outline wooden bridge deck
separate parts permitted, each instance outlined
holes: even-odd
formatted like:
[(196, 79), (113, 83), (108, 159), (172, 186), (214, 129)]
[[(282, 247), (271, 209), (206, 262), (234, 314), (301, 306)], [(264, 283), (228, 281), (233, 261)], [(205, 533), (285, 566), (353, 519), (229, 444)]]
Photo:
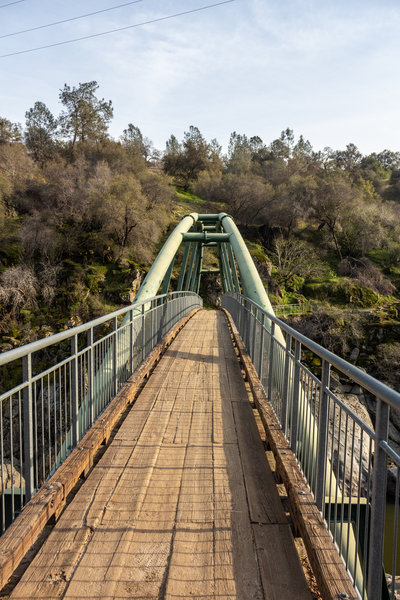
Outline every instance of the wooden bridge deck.
[(109, 447), (67, 508), (11, 595), (13, 599), (139, 599), (237, 599), (310, 600), (311, 596), (307, 587), (288, 524), (267, 462), (224, 316), (216, 311), (200, 311), (190, 320), (164, 355)]

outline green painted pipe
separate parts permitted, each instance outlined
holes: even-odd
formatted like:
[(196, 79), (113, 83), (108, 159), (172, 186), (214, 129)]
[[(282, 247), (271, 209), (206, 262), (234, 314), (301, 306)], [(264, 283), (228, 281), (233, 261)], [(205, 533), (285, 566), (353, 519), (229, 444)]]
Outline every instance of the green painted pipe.
[(198, 213), (192, 213), (189, 215), (185, 216), (175, 228), (166, 241), (155, 260), (145, 279), (142, 284), (136, 297), (134, 303), (139, 302), (148, 298), (156, 296), (161, 284), (174, 256), (182, 242), (182, 235), (188, 232), (198, 220)]
[(189, 241), (204, 242), (216, 241), (217, 242), (229, 242), (229, 234), (223, 233), (210, 232), (204, 231), (206, 232), (190, 232), (183, 235), (183, 241), (185, 242)]
[(188, 259), (191, 246), (191, 244), (190, 243), (186, 243), (180, 272), (177, 287), (177, 291), (181, 291), (183, 287), (183, 283), (187, 266)]

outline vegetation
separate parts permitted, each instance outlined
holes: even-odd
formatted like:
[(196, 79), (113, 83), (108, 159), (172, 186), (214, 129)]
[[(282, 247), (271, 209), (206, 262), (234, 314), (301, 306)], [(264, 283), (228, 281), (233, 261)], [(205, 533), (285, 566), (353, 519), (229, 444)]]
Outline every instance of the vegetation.
[[(193, 210), (203, 212), (224, 210), (232, 214), (244, 234), (274, 303), (300, 302), (310, 299), (343, 308), (380, 309), (390, 323), (396, 319), (388, 308), (400, 298), (400, 153), (387, 150), (364, 157), (352, 143), (342, 150), (315, 151), (303, 135), (296, 139), (291, 129), (284, 130), (279, 138), (267, 144), (259, 137), (232, 132), (226, 156), (216, 139), (207, 142), (197, 127), (190, 126), (181, 142), (172, 134), (161, 154), (135, 124), (129, 123), (118, 141), (108, 136), (108, 127), (113, 115), (112, 101), (97, 97), (98, 83), (93, 81), (73, 86), (66, 85), (58, 92), (62, 110), (57, 117), (40, 100), (27, 110), (25, 128), (0, 116), (0, 348), (4, 350), (48, 333), (48, 325), (54, 331), (105, 312), (129, 300), (127, 292), (138, 272), (147, 270), (169, 229), (182, 215)], [(386, 340), (380, 340), (381, 365), (398, 356), (397, 337), (386, 347)], [(327, 335), (338, 328), (341, 319), (320, 323)], [(346, 325), (351, 335), (356, 336), (355, 326)], [(338, 342), (333, 334), (331, 348)]]

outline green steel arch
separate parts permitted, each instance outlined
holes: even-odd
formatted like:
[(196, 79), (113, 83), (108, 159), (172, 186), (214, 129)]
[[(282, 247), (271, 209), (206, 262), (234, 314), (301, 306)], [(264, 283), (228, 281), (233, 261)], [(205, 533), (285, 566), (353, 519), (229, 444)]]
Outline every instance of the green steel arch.
[(170, 235), (159, 253), (147, 275), (136, 297), (135, 302), (142, 301), (155, 295), (160, 288), (164, 294), (168, 291), (172, 271), (178, 250), (183, 244), (184, 250), (177, 287), (178, 290), (199, 291), (202, 274), (210, 272), (203, 269), (203, 255), (205, 247), (216, 247), (220, 268), (213, 272), (220, 273), (224, 292), (236, 291), (242, 293), (269, 312), (273, 312), (272, 306), (250, 254), (242, 237), (231, 216), (225, 213), (213, 214), (205, 214), (191, 213), (183, 218)]

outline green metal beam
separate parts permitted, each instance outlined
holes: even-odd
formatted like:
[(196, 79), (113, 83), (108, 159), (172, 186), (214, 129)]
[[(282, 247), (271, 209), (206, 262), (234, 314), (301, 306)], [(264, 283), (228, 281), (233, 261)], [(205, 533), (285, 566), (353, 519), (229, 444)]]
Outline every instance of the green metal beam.
[(170, 265), (164, 277), (161, 294), (165, 294), (168, 293), (171, 277), (175, 259), (175, 254), (171, 261)]
[(233, 253), (231, 244), (228, 244), (227, 247), (228, 255), (233, 277), (234, 285), (234, 289), (235, 291), (240, 293), (241, 290), (237, 273), (235, 261)]
[(142, 284), (136, 297), (135, 302), (147, 299), (156, 295), (173, 258), (182, 242), (182, 235), (188, 232), (198, 220), (198, 213), (194, 213), (185, 216), (172, 232), (160, 251), (146, 277)]
[(183, 289), (183, 285), (187, 264), (189, 255), (191, 247), (191, 243), (186, 243), (180, 272), (177, 287), (177, 291), (181, 291)]
[(232, 276), (227, 255), (226, 248), (226, 244), (224, 243), (220, 245), (221, 259), (224, 271), (225, 279), (227, 286), (227, 291), (234, 291), (234, 288)]
[(210, 232), (204, 231), (206, 232), (193, 232), (187, 233), (183, 235), (183, 241), (185, 242), (189, 241), (194, 242), (194, 241), (199, 242), (208, 242), (212, 241), (219, 242), (229, 242), (229, 234), (223, 233)]
[[(230, 241), (238, 266), (244, 295), (258, 304), (267, 311), (274, 314), (271, 304), (263, 284), (251, 256), (243, 239), (237, 227), (231, 217), (225, 213), (220, 213), (220, 220), (224, 231), (230, 234)], [(284, 346), (285, 342), (282, 333), (279, 331), (277, 334), (278, 339)]]

